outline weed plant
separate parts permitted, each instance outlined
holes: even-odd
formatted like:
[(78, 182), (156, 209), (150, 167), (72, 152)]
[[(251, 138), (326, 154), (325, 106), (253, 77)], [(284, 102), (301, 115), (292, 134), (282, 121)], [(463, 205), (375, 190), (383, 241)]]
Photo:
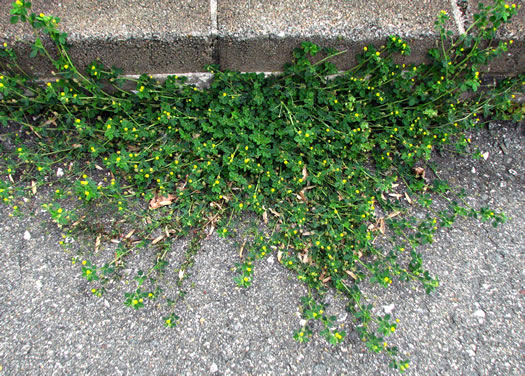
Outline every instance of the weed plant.
[[(449, 15), (443, 10), (435, 22), (440, 38), (429, 52), (427, 62), (419, 65), (395, 63), (411, 53), (407, 41), (392, 34), (383, 46), (365, 46), (354, 67), (341, 73), (329, 59), (341, 53), (304, 41), (279, 76), (223, 71), (217, 66), (206, 67), (214, 75), (209, 89), (188, 85), (184, 77), (170, 76), (162, 83), (145, 74), (136, 79), (121, 76), (120, 69), (106, 67), (98, 60), (80, 71), (68, 53), (67, 35), (58, 28), (59, 18), (32, 12), (30, 1), (18, 0), (12, 4), (11, 23), (27, 23), (34, 32), (30, 57), (42, 55), (54, 66), (53, 79), (46, 82), (23, 71), (11, 46), (5, 42), (0, 50), (1, 63), (0, 90), (0, 119), (2, 126), (0, 200), (13, 209), (11, 215), (21, 215), (28, 199), (44, 186), (50, 186), (55, 196), (42, 206), (65, 233), (61, 244), (67, 248), (69, 238), (91, 231), (96, 250), (117, 237), (115, 253), (105, 261), (88, 259), (89, 254), (77, 255), (82, 275), (93, 284), (92, 294), (102, 297), (112, 279), (121, 278), (128, 259), (143, 247), (155, 257), (150, 267), (129, 278), (135, 287), (124, 295), (124, 304), (137, 310), (162, 297), (162, 276), (177, 269), (181, 280), (187, 277), (202, 238), (215, 231), (222, 237), (234, 236), (235, 222), (255, 212), (260, 226), (253, 226), (242, 243), (235, 282), (244, 288), (252, 284), (256, 261), (272, 254), (310, 288), (302, 302), (303, 326), (292, 335), (298, 342), (307, 342), (317, 327), (330, 344), (340, 344), (346, 335), (327, 314), (322, 294), (333, 287), (347, 298), (357, 333), (369, 350), (390, 355), (390, 366), (404, 372), (410, 365), (386, 339), (395, 332), (399, 321), (390, 315), (376, 315), (361, 293), (360, 284), (366, 281), (388, 288), (395, 280), (420, 283), (429, 294), (438, 286), (438, 279), (424, 269), (419, 247), (431, 242), (438, 228), (450, 226), (458, 216), (477, 217), (497, 225), (505, 221), (505, 215), (489, 208), (474, 209), (431, 170), (428, 162), (434, 150), (443, 149), (465, 153), (472, 150), (468, 134), (491, 118), (522, 120), (524, 110), (513, 98), (523, 92), (525, 77), (521, 75), (482, 86), (482, 68), (508, 50), (513, 41), (497, 41), (498, 30), (517, 13), (517, 7), (498, 0), (488, 6), (481, 5), (466, 33), (458, 36), (446, 28)], [(184, 261), (178, 266), (168, 265), (172, 240), (179, 238), (191, 239)], [(113, 228), (106, 233), (92, 225), (102, 209), (112, 213)], [(450, 205), (444, 210), (433, 209), (432, 199), (439, 196)], [(167, 328), (177, 325), (178, 319), (174, 311), (163, 319)], [(407, 213), (415, 208), (428, 214), (419, 220)]]

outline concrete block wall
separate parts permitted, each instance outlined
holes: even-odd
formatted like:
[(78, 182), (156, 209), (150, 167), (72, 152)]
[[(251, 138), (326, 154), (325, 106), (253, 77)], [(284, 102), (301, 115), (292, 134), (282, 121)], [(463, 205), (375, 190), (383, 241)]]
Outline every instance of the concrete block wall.
[[(421, 63), (426, 57), (426, 52), (437, 40), (434, 23), (438, 13), (445, 9), (451, 16), (450, 29), (457, 34), (464, 31), (477, 7), (478, 0), (229, 0), (33, 0), (33, 11), (61, 17), (61, 28), (68, 33), (72, 56), (79, 66), (85, 65), (98, 57), (105, 65), (121, 67), (125, 74), (166, 74), (202, 72), (206, 64), (219, 64), (221, 68), (245, 71), (279, 71), (290, 59), (292, 50), (306, 39), (324, 46), (349, 51), (334, 60), (340, 69), (350, 68), (355, 61), (355, 56), (367, 44), (381, 45), (389, 34), (397, 34), (408, 41), (412, 48), (412, 55), (404, 61)], [(525, 72), (525, 0), (516, 0), (521, 7), (518, 15), (502, 34), (502, 38), (515, 40), (512, 51), (490, 67), (493, 74)], [(10, 0), (0, 1), (0, 39), (16, 46), (25, 66), (39, 73), (48, 73), (52, 68), (42, 59), (29, 59), (29, 42), (33, 37), (28, 28), (9, 24)]]

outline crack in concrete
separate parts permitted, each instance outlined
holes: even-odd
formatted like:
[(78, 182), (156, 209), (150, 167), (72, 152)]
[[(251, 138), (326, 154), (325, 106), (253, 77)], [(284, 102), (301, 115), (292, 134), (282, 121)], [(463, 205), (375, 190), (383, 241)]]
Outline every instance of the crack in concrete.
[(210, 5), (209, 3), (210, 11), (211, 29), (210, 38), (210, 42), (211, 56), (214, 64), (220, 65), (220, 57), (219, 52), (217, 47), (218, 41), (218, 23), (217, 4), (217, 0), (210, 0)]

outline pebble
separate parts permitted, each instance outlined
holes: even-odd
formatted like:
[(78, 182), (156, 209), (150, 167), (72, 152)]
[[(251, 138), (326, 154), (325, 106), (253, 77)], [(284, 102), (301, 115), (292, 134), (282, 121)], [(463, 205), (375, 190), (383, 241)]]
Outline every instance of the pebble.
[(56, 173), (57, 177), (61, 177), (64, 176), (64, 172), (62, 168), (58, 168)]
[(516, 170), (513, 169), (509, 169), (508, 171), (511, 175), (516, 176), (518, 175), (516, 174), (518, 174)]
[(482, 324), (484, 322), (485, 318), (485, 312), (483, 310), (479, 309), (473, 313), (473, 316), (477, 317), (480, 324)]
[(394, 308), (394, 304), (389, 304), (391, 305), (387, 305), (383, 306), (383, 309), (386, 314), (391, 314)]
[(24, 233), (23, 239), (24, 238), (25, 240), (29, 240), (31, 239), (31, 235), (29, 231), (26, 230)]
[(218, 371), (218, 365), (217, 367), (216, 363), (212, 363), (211, 367), (210, 368), (210, 373), (214, 373)]

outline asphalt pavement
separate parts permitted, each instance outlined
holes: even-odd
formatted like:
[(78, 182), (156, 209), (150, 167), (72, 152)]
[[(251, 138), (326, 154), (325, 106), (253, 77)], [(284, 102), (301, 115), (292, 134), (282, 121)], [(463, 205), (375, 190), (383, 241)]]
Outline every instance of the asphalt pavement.
[[(164, 328), (161, 318), (168, 308), (149, 305), (138, 312), (123, 305), (123, 293), (131, 287), (117, 282), (101, 299), (92, 295), (90, 285), (81, 277), (78, 265), (71, 264), (71, 255), (60, 247), (61, 232), (40, 208), (36, 197), (34, 212), (23, 217), (8, 217), (6, 207), (0, 207), (0, 375), (392, 375), (386, 356), (369, 353), (360, 342), (344, 309), (344, 298), (333, 293), (328, 294), (329, 311), (338, 315), (338, 322), (349, 334), (340, 347), (333, 347), (316, 334), (308, 344), (299, 344), (292, 339), (292, 331), (300, 327), (299, 304), (307, 289), (272, 256), (257, 264), (254, 285), (247, 289), (235, 287), (233, 265), (238, 259), (238, 250), (231, 241), (212, 236), (205, 241), (185, 284), (186, 297), (173, 308), (181, 320), (176, 328)], [(417, 285), (395, 282), (387, 289), (365, 284), (362, 288), (379, 313), (387, 311), (400, 319), (398, 330), (389, 340), (412, 359), (408, 375), (525, 375), (524, 321), (525, 277), (525, 125), (493, 124), (473, 137), (473, 141), (488, 158), (478, 160), (452, 153), (436, 154), (433, 159), (441, 176), (469, 193), (467, 200), (475, 207), (490, 205), (507, 213), (508, 222), (497, 228), (474, 219), (461, 219), (452, 228), (440, 230), (433, 244), (422, 249), (425, 267), (440, 278), (440, 288), (429, 296)], [(182, 258), (188, 242), (174, 242), (172, 253), (174, 259)], [(175, 290), (176, 273), (166, 281)]]

